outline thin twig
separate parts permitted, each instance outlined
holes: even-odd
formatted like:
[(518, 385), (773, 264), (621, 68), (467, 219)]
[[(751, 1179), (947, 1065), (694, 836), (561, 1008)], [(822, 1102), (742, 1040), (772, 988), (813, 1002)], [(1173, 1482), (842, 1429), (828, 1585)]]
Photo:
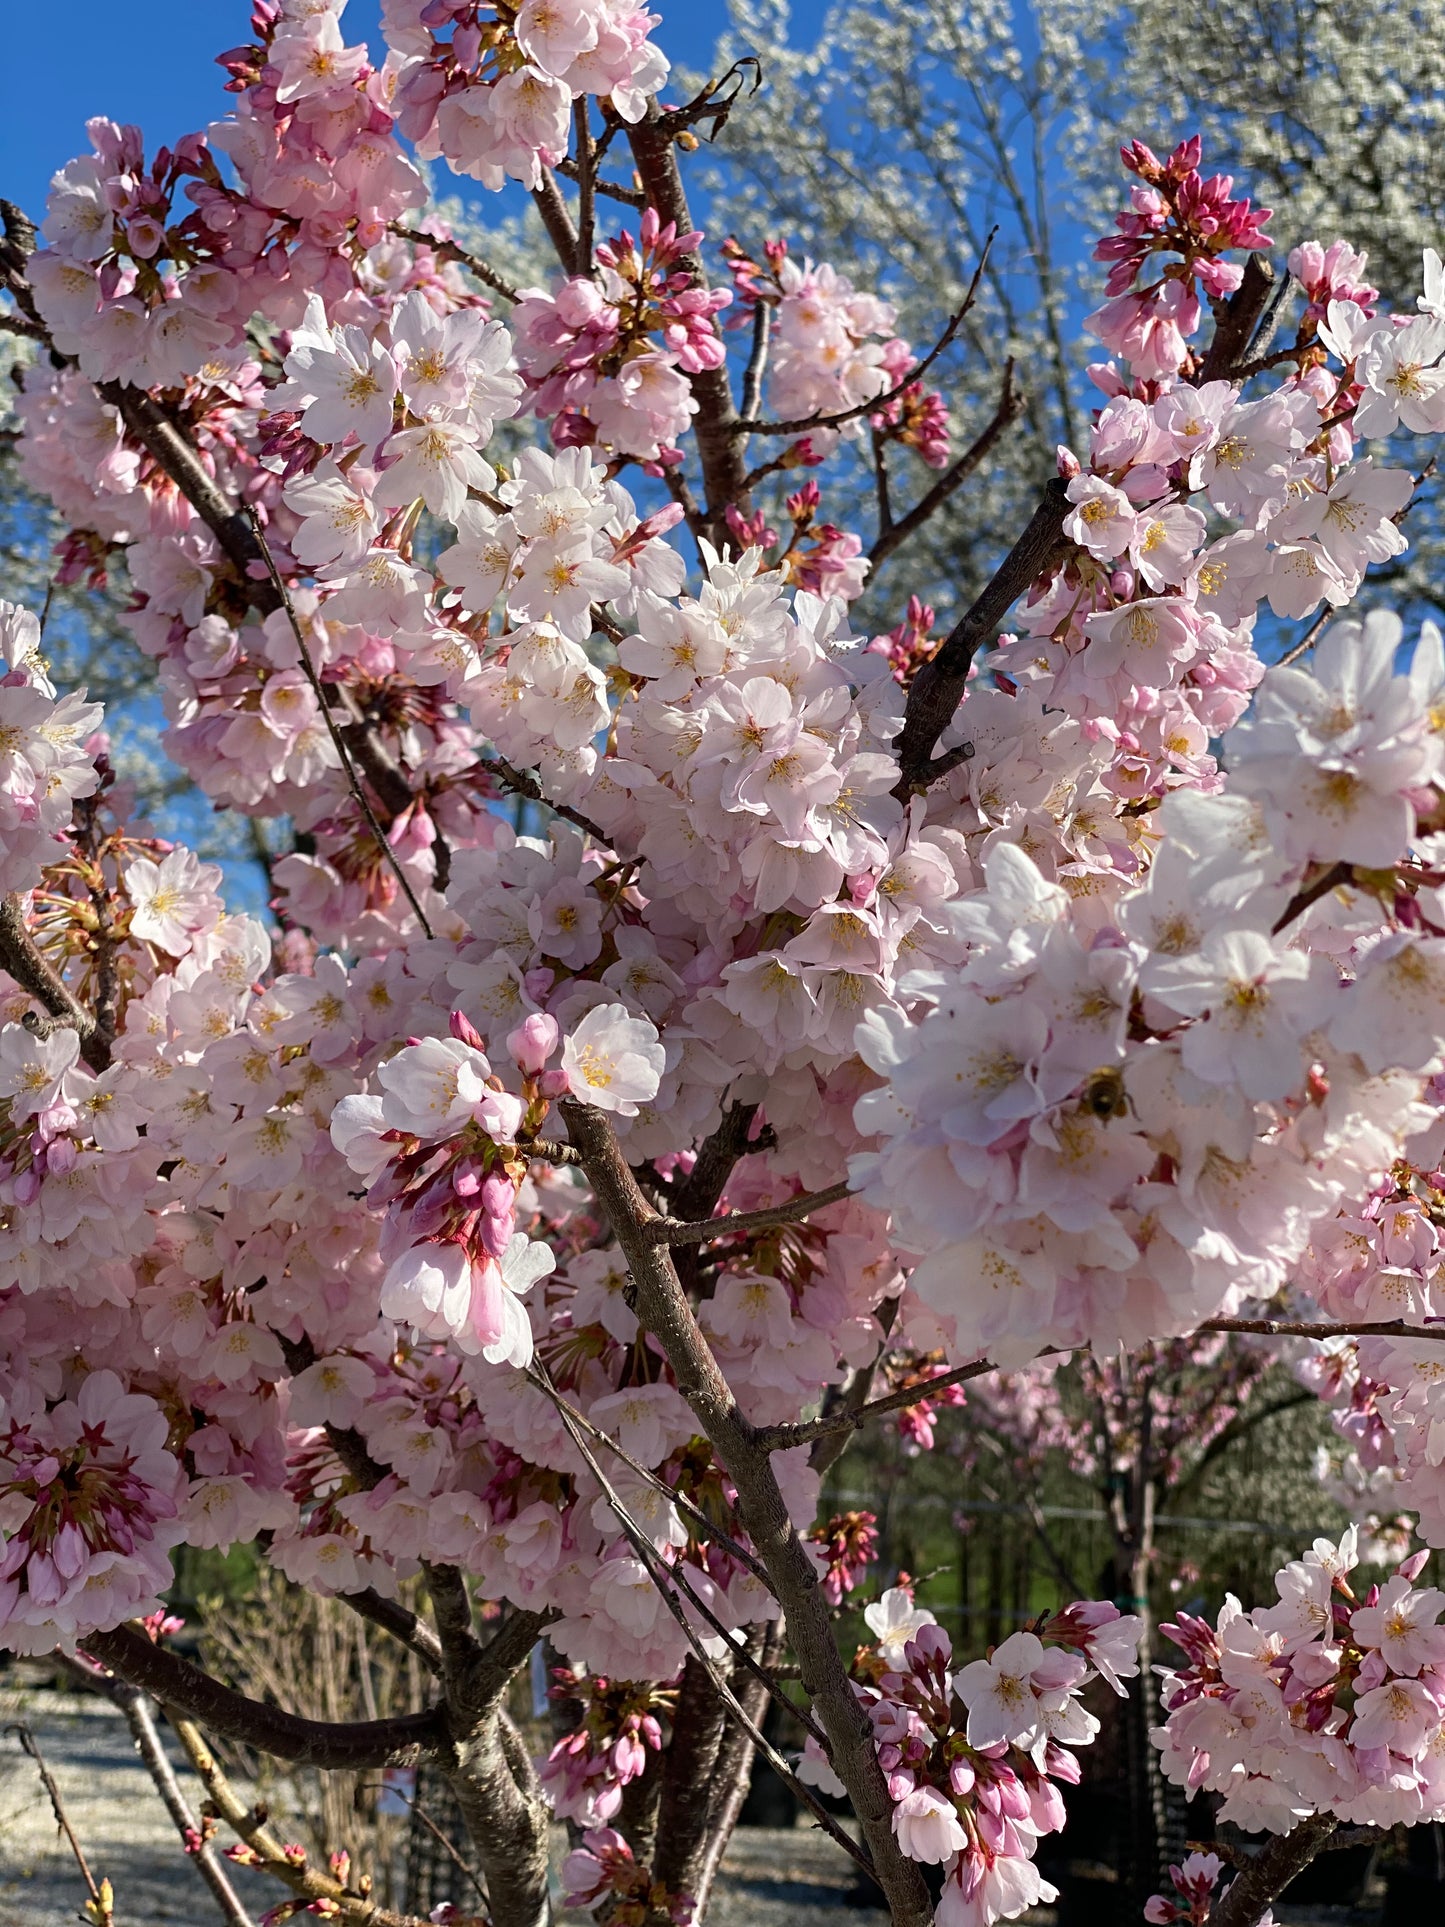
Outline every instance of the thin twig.
[(881, 531), (869, 553), (870, 564), (874, 571), (918, 528), (931, 518), (981, 465), (1001, 438), (1027, 407), (1027, 395), (1013, 385), (1014, 364), (1011, 357), (1006, 363), (1000, 400), (994, 415), (975, 440), (939, 478), (909, 511)]
[(35, 1764), (58, 1826), (67, 1840), (86, 1886), (90, 1899), (98, 1908), (101, 1904), (101, 1891), (92, 1873), (68, 1817), (57, 1785), (29, 1725), (21, 1721), (6, 1725), (4, 1731), (15, 1735), (22, 1749)]
[(681, 1514), (722, 1547), (766, 1586), (768, 1582), (766, 1571), (752, 1554), (718, 1526), (715, 1521), (657, 1474), (632, 1457), (619, 1443), (565, 1399), (550, 1376), (540, 1365), (528, 1369), (527, 1376), (556, 1406), (646, 1483), (673, 1504)]
[(851, 1194), (851, 1184), (846, 1179), (818, 1192), (804, 1193), (781, 1204), (746, 1213), (738, 1213), (692, 1222), (663, 1217), (653, 1220), (646, 1226), (645, 1235), (651, 1243), (672, 1245), (703, 1242), (729, 1235), (774, 1227), (800, 1221), (816, 1211), (838, 1202)]
[(421, 242), (431, 248), (439, 258), (462, 266), (484, 285), (510, 302), (521, 300), (521, 293), (482, 257), (450, 239), (439, 240), (419, 230), (394, 222), (388, 225), (388, 232), (413, 243)]
[(904, 377), (885, 392), (842, 411), (776, 422), (743, 418), (732, 425), (734, 435), (753, 434), (776, 436), (804, 434), (814, 430), (841, 427), (864, 416), (884, 410), (921, 379), (952, 342), (975, 302), (978, 285), (986, 267), (996, 229), (990, 233), (972, 281), (961, 305), (951, 316), (942, 334), (925, 356), (911, 368)]
[(350, 749), (336, 721), (312, 659), (292, 601), (254, 508), (247, 504), (246, 513), (275, 590), (288, 619), (304, 671), (346, 775), (351, 793), (361, 810), (381, 855), (391, 868), (423, 934), (429, 939), (435, 935), (400, 861), (386, 837), (363, 786)]
[(840, 1432), (855, 1430), (873, 1418), (924, 1402), (946, 1389), (997, 1370), (992, 1360), (981, 1360), (927, 1380), (907, 1385), (899, 1390), (864, 1404), (856, 1410), (842, 1410), (813, 1420), (757, 1428), (756, 1440), (770, 1451), (783, 1450)]
[(1326, 604), (1311, 624), (1301, 640), (1280, 658), (1277, 668), (1290, 666), (1309, 652), (1320, 634), (1337, 612), (1331, 605)]
[(418, 1801), (402, 1792), (400, 1796), (413, 1814), (428, 1829), (473, 1887), (486, 1908), (489, 1904), (489, 1898), (485, 1887), (474, 1870)]
[(842, 1829), (749, 1716), (719, 1668), (709, 1656), (670, 1586), (684, 1590), (694, 1605), (727, 1642), (730, 1650), (803, 1725), (821, 1744), (825, 1737), (808, 1712), (784, 1695), (775, 1680), (726, 1631), (681, 1575), (663, 1563), (645, 1532), (636, 1524), (566, 1410), (559, 1414), (606, 1497), (625, 1534), (725, 1706), (780, 1777), (813, 1814), (818, 1823), (871, 1878), (877, 1878), (870, 1856)]

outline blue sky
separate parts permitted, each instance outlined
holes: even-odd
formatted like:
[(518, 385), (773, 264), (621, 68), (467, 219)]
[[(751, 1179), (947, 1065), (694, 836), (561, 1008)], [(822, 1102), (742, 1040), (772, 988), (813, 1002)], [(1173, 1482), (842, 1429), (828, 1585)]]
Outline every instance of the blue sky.
[[(214, 55), (249, 38), (249, 0), (144, 0), (137, 6), (111, 0), (71, 0), (59, 15), (51, 15), (47, 7), (21, 3), (5, 10), (6, 112), (0, 119), (0, 196), (16, 201), (38, 220), (42, 215), (49, 178), (69, 158), (88, 149), (83, 123), (95, 113), (141, 125), (149, 151), (226, 114), (230, 102)], [(658, 35), (671, 59), (703, 68), (727, 19), (725, 0), (653, 0), (653, 10), (664, 15)], [(378, 28), (381, 0), (351, 0), (343, 20), (347, 39), (367, 41), (378, 60), (384, 48)], [(797, 10), (804, 20), (813, 21), (822, 13), (821, 0), (806, 0)]]

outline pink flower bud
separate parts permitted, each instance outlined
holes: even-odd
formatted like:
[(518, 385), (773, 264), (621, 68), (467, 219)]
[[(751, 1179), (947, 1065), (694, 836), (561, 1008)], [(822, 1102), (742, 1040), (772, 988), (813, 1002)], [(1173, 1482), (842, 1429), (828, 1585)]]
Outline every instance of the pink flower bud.
[(449, 1019), (451, 1036), (485, 1053), (485, 1042), (470, 1021), (461, 1011), (453, 1009)]
[(556, 1049), (560, 1038), (560, 1029), (556, 1020), (546, 1013), (536, 1012), (528, 1015), (506, 1038), (506, 1048), (519, 1067), (530, 1076), (544, 1072), (548, 1059)]

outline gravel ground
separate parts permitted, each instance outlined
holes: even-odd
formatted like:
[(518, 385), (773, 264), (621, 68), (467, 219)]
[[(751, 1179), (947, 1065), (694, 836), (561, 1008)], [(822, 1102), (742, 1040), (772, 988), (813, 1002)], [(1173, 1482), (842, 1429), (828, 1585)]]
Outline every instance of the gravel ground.
[[(95, 1874), (113, 1881), (118, 1927), (210, 1927), (219, 1919), (214, 1902), (185, 1858), (117, 1710), (94, 1698), (19, 1690), (0, 1690), (0, 1730), (19, 1719), (29, 1723), (60, 1788), (69, 1817)], [(853, 1901), (851, 1868), (832, 1843), (811, 1827), (739, 1829), (725, 1858), (709, 1916), (709, 1927), (880, 1927), (885, 1916)], [(69, 1849), (59, 1835), (32, 1762), (23, 1754), (13, 1733), (0, 1733), (0, 1927), (70, 1927), (78, 1918), (86, 1894)], [(1280, 1927), (1362, 1927), (1377, 1915), (1372, 1907), (1356, 1912), (1342, 1908), (1282, 1909)], [(277, 1885), (243, 1868), (231, 1868), (235, 1885), (256, 1919), (281, 1896)], [(1048, 1927), (1052, 1909), (1028, 1916), (1031, 1927)], [(182, 1781), (193, 1800), (199, 1792), (177, 1755)]]

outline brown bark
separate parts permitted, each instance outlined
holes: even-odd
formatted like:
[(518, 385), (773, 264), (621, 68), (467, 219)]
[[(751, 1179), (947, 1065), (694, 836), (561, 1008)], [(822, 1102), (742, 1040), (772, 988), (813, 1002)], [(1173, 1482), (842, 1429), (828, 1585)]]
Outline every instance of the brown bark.
[(658, 1215), (645, 1199), (604, 1115), (569, 1101), (562, 1106), (570, 1134), (629, 1265), (638, 1316), (661, 1343), (680, 1389), (737, 1488), (739, 1511), (787, 1619), (803, 1686), (825, 1731), (834, 1768), (848, 1789), (895, 1927), (925, 1927), (933, 1912), (919, 1868), (901, 1854), (891, 1828), (892, 1803), (872, 1742), (870, 1724), (855, 1698), (820, 1589), (817, 1571), (789, 1517), (768, 1453), (739, 1410), (683, 1293), (669, 1252), (649, 1242), (645, 1227)]

